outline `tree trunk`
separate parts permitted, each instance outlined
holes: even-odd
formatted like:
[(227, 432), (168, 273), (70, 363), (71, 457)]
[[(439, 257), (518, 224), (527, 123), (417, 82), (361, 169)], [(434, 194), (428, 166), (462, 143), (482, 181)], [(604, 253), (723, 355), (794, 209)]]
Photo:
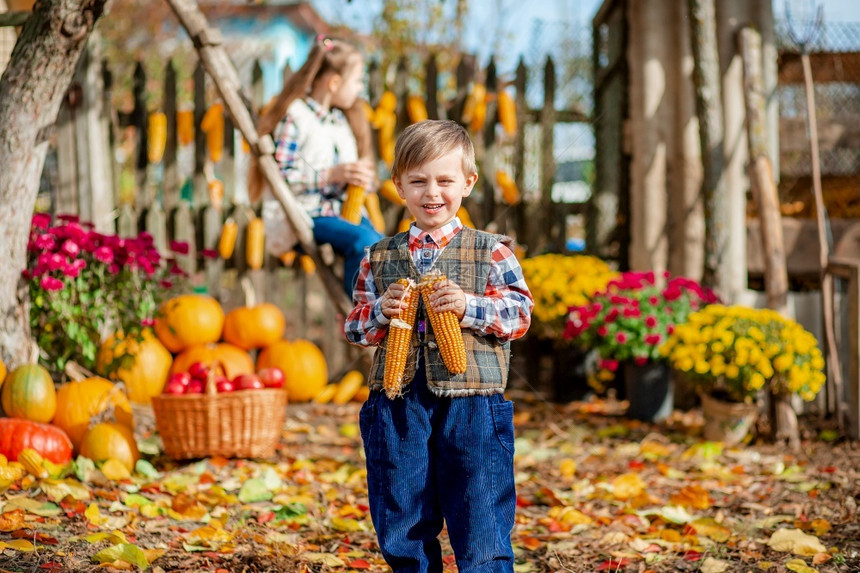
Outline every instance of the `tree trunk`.
[(703, 282), (717, 291), (721, 295), (726, 296), (730, 285), (725, 284), (731, 274), (725, 270), (731, 263), (726, 256), (729, 239), (728, 201), (723, 174), (723, 113), (720, 94), (720, 79), (719, 56), (717, 44), (714, 0), (688, 0), (694, 68), (693, 74), (696, 96), (696, 111), (698, 116), (703, 172), (702, 192), (705, 216), (705, 266), (703, 274)]
[(42, 0), (35, 5), (33, 14), (25, 24), (0, 82), (0, 171), (0, 252), (9, 253), (6, 262), (0, 266), (0, 357), (12, 368), (26, 361), (29, 338), (29, 306), (26, 287), (21, 279), (21, 272), (25, 269), (27, 240), (40, 177), (48, 147), (48, 137), (80, 56), (95, 23), (102, 14), (106, 0)]

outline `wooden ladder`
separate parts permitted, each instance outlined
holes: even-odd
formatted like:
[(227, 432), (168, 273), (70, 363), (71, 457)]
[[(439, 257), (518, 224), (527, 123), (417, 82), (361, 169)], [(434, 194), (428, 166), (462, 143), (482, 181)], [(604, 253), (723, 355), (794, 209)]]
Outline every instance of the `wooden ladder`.
[(319, 275), (328, 294), (338, 311), (346, 317), (352, 309), (351, 301), (342, 289), (341, 283), (330, 266), (324, 261), (314, 240), (310, 220), (282, 176), (273, 155), (275, 150), (274, 143), (270, 135), (259, 136), (257, 133), (250, 100), (245, 93), (234, 65), (224, 49), (220, 30), (211, 27), (194, 0), (166, 0), (191, 38), (205, 70), (212, 78), (235, 125), (246, 140), (275, 196), (283, 207), (287, 220), (294, 230), (302, 249), (315, 261)]

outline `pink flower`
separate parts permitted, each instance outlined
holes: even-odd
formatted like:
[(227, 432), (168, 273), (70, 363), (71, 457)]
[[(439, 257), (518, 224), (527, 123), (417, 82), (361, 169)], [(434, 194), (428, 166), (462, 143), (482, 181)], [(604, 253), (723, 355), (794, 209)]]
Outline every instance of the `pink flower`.
[(218, 254), (216, 250), (210, 249), (203, 249), (201, 252), (202, 256), (205, 258), (213, 259), (217, 258)]
[(73, 258), (77, 256), (80, 251), (80, 248), (78, 244), (71, 240), (67, 240), (62, 243), (61, 250), (71, 257)]
[(93, 256), (99, 261), (106, 264), (111, 264), (114, 260), (114, 253), (109, 247), (105, 246), (97, 247), (93, 252)]
[(65, 284), (60, 280), (56, 278), (47, 275), (43, 276), (40, 282), (40, 286), (45, 290), (51, 292), (61, 290)]
[(638, 356), (634, 358), (634, 361), (637, 366), (643, 366), (647, 364), (649, 360), (647, 356)]
[(141, 320), (141, 325), (145, 327), (151, 327), (155, 325), (155, 320), (152, 318), (148, 318)]
[(662, 335), (655, 333), (645, 335), (644, 339), (645, 343), (654, 346), (658, 345), (662, 339)]
[(607, 323), (612, 323), (616, 321), (619, 315), (619, 311), (615, 308), (612, 308), (607, 314), (603, 320)]
[(189, 245), (187, 242), (179, 241), (170, 241), (169, 247), (171, 251), (180, 254), (184, 255), (189, 253)]
[(38, 250), (51, 250), (55, 248), (56, 244), (55, 240), (53, 236), (48, 234), (45, 234), (37, 236), (33, 242), (33, 246)]
[(598, 327), (597, 332), (598, 335), (603, 337), (607, 336), (608, 332), (608, 329), (606, 325), (600, 325), (602, 326)]
[(669, 324), (667, 327), (667, 334), (672, 335), (675, 330), (675, 325), (673, 324)]
[(32, 220), (32, 227), (40, 229), (46, 229), (50, 226), (51, 220), (51, 216), (46, 213), (38, 213), (33, 215)]
[(645, 318), (645, 325), (650, 329), (652, 329), (656, 327), (658, 323), (658, 321), (656, 317), (652, 315), (650, 315)]
[(648, 300), (651, 305), (656, 306), (658, 303), (659, 305), (659, 298), (655, 296), (651, 296)]
[(618, 360), (606, 359), (601, 359), (599, 362), (599, 368), (601, 369), (608, 370), (614, 372), (618, 370), (619, 364)]
[(625, 318), (637, 318), (641, 316), (641, 312), (638, 308), (634, 307), (627, 307), (621, 312)]
[(615, 339), (618, 344), (623, 344), (627, 342), (628, 338), (626, 333), (622, 332), (618, 332), (615, 336)]

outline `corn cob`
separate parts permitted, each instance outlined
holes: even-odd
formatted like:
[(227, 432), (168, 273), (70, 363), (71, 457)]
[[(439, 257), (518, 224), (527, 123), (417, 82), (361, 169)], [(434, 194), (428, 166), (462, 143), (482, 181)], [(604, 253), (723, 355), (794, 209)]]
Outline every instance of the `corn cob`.
[(228, 218), (223, 225), (218, 247), (219, 253), (223, 259), (229, 259), (232, 255), (235, 246), (238, 230), (238, 225), (232, 218)]
[(410, 95), (407, 99), (407, 113), (411, 123), (417, 123), (428, 119), (428, 114), (424, 98), (418, 95)]
[(281, 255), (280, 259), (283, 265), (287, 267), (291, 267), (294, 263), (296, 259), (297, 254), (295, 250), (291, 250)]
[(219, 162), (223, 154), (224, 136), (224, 121), (223, 104), (218, 103), (212, 105), (205, 113), (200, 125), (201, 130), (206, 134), (206, 143), (210, 159), (215, 163)]
[(365, 198), (365, 208), (372, 225), (379, 233), (384, 233), (385, 227), (385, 222), (380, 205), (378, 193), (368, 193)]
[(361, 220), (361, 209), (365, 201), (366, 192), (364, 188), (350, 184), (347, 187), (345, 199), (341, 208), (341, 217), (348, 222), (355, 224), (359, 224)]
[(453, 311), (447, 311), (439, 313), (432, 309), (429, 298), (434, 289), (434, 284), (447, 278), (443, 275), (422, 281), (421, 289), (426, 310), (443, 362), (450, 372), (458, 375), (466, 372), (466, 352), (459, 321)]
[(415, 221), (415, 218), (410, 216), (407, 214), (398, 224), (397, 233), (408, 231), (413, 221)]
[(264, 243), (264, 224), (262, 219), (255, 217), (248, 223), (246, 239), (246, 260), (248, 267), (253, 270), (257, 270), (261, 268), (263, 263), (264, 253), (263, 245)]
[(149, 163), (157, 163), (162, 159), (166, 144), (166, 115), (161, 112), (154, 112), (149, 115), (147, 132), (148, 138), (147, 150)]
[(408, 303), (407, 309), (403, 311), (400, 317), (392, 320), (389, 326), (387, 337), (386, 356), (383, 381), (384, 389), (388, 398), (393, 399), (401, 394), (406, 363), (411, 344), (412, 332), (416, 317), (418, 301), (420, 293), (415, 284), (407, 279), (401, 279), (397, 282), (407, 287), (404, 294)]
[(474, 223), (465, 207), (461, 205), (462, 206), (458, 209), (457, 216), (463, 225), (470, 228), (476, 228)]
[(516, 106), (512, 97), (506, 91), (502, 90), (498, 93), (497, 106), (497, 111), (500, 123), (508, 136), (514, 136), (517, 130)]
[(300, 255), (299, 262), (301, 267), (303, 271), (306, 275), (311, 275), (315, 273), (316, 269), (316, 265), (314, 261), (310, 256), (306, 255)]
[(500, 170), (496, 170), (496, 182), (500, 189), (503, 201), (509, 205), (514, 205), (520, 201), (520, 192), (516, 184), (507, 172)]
[(178, 140), (181, 145), (188, 145), (194, 142), (194, 119), (193, 110), (181, 110), (176, 112), (177, 130)]

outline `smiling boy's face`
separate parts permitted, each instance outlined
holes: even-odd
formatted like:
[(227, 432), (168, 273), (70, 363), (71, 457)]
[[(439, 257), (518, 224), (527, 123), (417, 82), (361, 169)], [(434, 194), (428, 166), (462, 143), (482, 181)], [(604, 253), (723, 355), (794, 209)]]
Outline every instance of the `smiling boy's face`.
[(402, 172), (394, 181), (399, 194), (406, 202), (407, 209), (415, 217), (417, 226), (424, 231), (432, 231), (440, 228), (452, 220), (456, 215), (464, 198), (470, 194), (478, 178), (477, 173), (465, 174), (463, 166), (463, 150), (456, 148), (420, 166)]

